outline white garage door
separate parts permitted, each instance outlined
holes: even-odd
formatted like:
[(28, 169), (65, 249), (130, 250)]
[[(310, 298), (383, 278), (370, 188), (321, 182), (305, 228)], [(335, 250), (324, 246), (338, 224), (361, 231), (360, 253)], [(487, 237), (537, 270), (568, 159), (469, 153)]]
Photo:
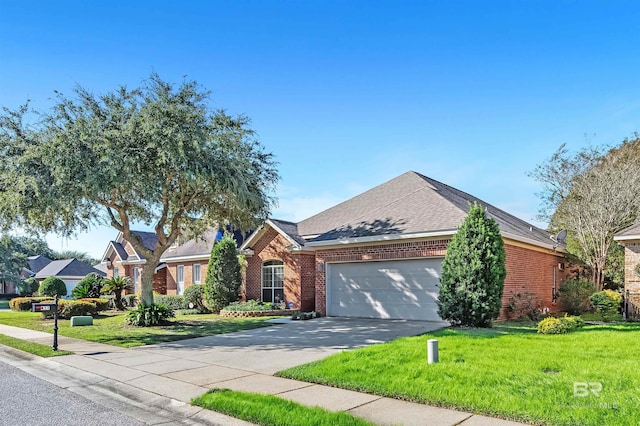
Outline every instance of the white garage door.
[(439, 283), (442, 259), (423, 259), (419, 260), (407, 260), (327, 264), (327, 315), (334, 316), (391, 319), (402, 319), (439, 321), (436, 302), (439, 292)]

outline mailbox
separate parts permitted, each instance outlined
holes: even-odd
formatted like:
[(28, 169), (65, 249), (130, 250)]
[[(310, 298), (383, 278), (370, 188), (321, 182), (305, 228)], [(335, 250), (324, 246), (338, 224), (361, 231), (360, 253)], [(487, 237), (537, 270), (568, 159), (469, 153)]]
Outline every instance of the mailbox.
[(36, 303), (32, 303), (32, 312), (47, 312), (54, 311), (57, 309), (57, 305), (55, 304)]

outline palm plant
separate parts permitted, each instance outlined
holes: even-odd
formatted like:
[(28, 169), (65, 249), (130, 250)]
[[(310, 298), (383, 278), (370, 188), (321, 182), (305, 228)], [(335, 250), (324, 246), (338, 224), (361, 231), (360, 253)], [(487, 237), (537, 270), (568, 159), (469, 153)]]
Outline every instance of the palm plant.
[(105, 280), (104, 284), (102, 288), (102, 293), (107, 294), (114, 294), (114, 303), (115, 307), (119, 310), (124, 310), (124, 307), (122, 303), (122, 292), (126, 290), (131, 290), (132, 286), (131, 279), (125, 276), (115, 277)]

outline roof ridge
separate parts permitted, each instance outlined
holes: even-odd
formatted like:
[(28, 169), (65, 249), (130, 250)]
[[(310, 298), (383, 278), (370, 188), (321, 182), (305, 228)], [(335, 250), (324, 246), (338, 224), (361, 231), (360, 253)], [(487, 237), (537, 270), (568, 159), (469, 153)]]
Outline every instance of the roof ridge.
[(434, 182), (445, 187), (455, 193), (459, 193), (463, 194), (467, 196), (475, 201), (479, 202), (487, 207), (489, 207), (503, 213), (512, 218), (530, 227), (533, 227), (544, 232), (548, 232), (547, 231), (532, 224), (518, 217), (479, 198), (473, 195), (461, 190), (416, 172), (413, 172), (418, 175), (423, 179), (429, 182)]

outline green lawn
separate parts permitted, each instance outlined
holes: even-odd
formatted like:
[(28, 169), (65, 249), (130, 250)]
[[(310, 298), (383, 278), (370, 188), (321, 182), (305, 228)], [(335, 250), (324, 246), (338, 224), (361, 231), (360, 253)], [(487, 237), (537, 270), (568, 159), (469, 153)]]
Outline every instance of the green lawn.
[(371, 423), (343, 412), (331, 412), (318, 407), (309, 407), (275, 396), (235, 391), (224, 389), (212, 389), (205, 394), (192, 400), (192, 404), (261, 425), (268, 426), (305, 426), (309, 425), (322, 426), (373, 426)]
[[(186, 339), (233, 332), (268, 326), (271, 324), (265, 322), (266, 317), (241, 319), (223, 318), (213, 314), (201, 315), (178, 316), (168, 325), (153, 327), (136, 327), (124, 325), (123, 313), (100, 315), (94, 319), (94, 326), (70, 327), (70, 320), (59, 320), (59, 335), (124, 347), (131, 347)], [(0, 312), (0, 324), (8, 325), (53, 333), (53, 320), (42, 320), (40, 313), (22, 312)]]
[(49, 357), (72, 354), (73, 352), (60, 350), (58, 351), (54, 351), (51, 346), (31, 342), (0, 334), (0, 344), (43, 357)]
[[(532, 324), (508, 323), (495, 325), (493, 329), (446, 329), (426, 335), (401, 339), (335, 355), (323, 360), (279, 372), (279, 376), (329, 385), (412, 401), (453, 408), (539, 424), (568, 425), (637, 425), (640, 411), (640, 371), (638, 364), (640, 357), (640, 324), (620, 323), (605, 325), (589, 325), (568, 335), (539, 335)], [(441, 363), (428, 365), (426, 361), (426, 342), (434, 338), (439, 340)], [(601, 384), (602, 389), (597, 396), (589, 390), (588, 396), (582, 396), (585, 388), (597, 391)], [(574, 397), (574, 386), (578, 395)]]

